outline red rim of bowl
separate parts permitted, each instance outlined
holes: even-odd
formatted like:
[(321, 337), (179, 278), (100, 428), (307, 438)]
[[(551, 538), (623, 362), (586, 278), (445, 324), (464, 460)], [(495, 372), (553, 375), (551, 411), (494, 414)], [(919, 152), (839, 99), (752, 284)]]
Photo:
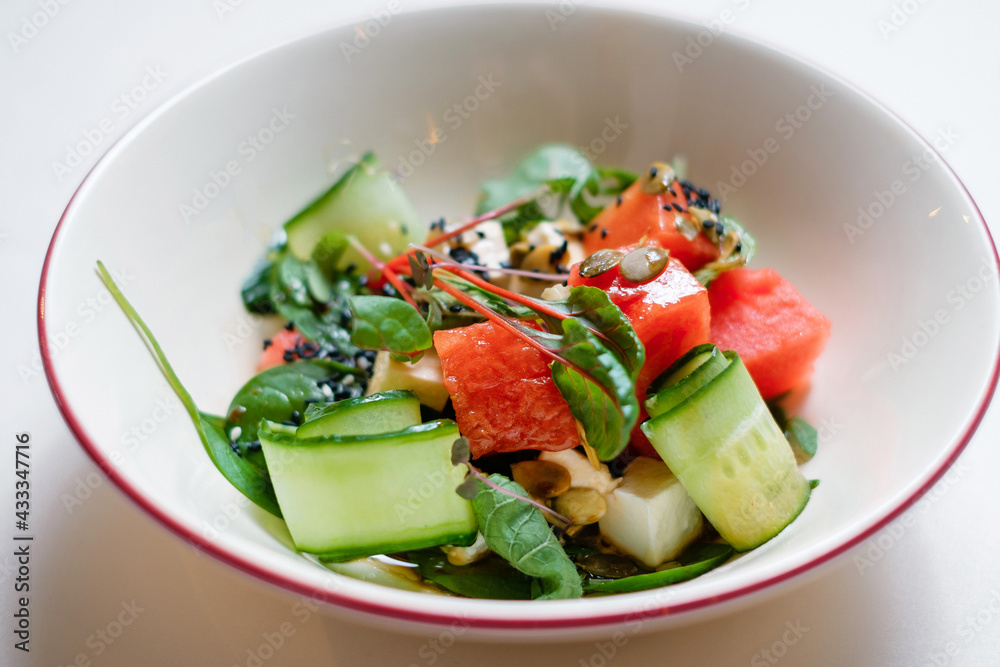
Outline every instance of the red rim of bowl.
[[(456, 616), (429, 613), (368, 602), (357, 598), (311, 587), (267, 569), (213, 544), (177, 521), (148, 499), (119, 473), (87, 434), (66, 400), (53, 368), (45, 326), (45, 294), (50, 262), (61, 230), (74, 201), (93, 173), (119, 143), (142, 129), (141, 122), (112, 145), (88, 172), (69, 200), (53, 233), (43, 264), (38, 295), (37, 326), (41, 356), (48, 384), (61, 414), (77, 440), (102, 471), (136, 504), (171, 531), (199, 550), (260, 579), (297, 593), (350, 610), (422, 624), (446, 625), (455, 622)], [(971, 440), (988, 409), (1000, 378), (1000, 339), (998, 352), (986, 390), (981, 397), (974, 416), (951, 451), (925, 483), (878, 522), (844, 543), (792, 569), (764, 580), (716, 596), (640, 612), (627, 612), (562, 619), (516, 619), (463, 616), (462, 621), (472, 627), (489, 630), (549, 630), (603, 626), (635, 621), (639, 617), (670, 616), (704, 609), (758, 592), (794, 578), (831, 560), (865, 540), (892, 522), (935, 485), (953, 464)], [(793, 60), (814, 70), (855, 92), (890, 117), (935, 155), (941, 165), (965, 195), (976, 214), (976, 221), (984, 231), (992, 252), (994, 267), (1000, 271), (1000, 260), (995, 243), (981, 211), (965, 185), (936, 149), (902, 118), (857, 86), (800, 56), (753, 39), (729, 35), (733, 39)], [(199, 81), (178, 93), (162, 105), (161, 109), (205, 85), (225, 71), (312, 35), (304, 35), (250, 56)], [(653, 15), (658, 19), (681, 24), (687, 23), (670, 17)], [(340, 26), (336, 23), (312, 34), (319, 34)], [(647, 16), (643, 12), (616, 10), (612, 11)]]

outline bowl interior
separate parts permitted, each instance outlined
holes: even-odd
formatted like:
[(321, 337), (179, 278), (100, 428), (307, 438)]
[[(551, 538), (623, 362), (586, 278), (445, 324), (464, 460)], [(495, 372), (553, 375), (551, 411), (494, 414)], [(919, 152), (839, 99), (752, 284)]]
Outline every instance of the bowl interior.
[[(110, 151), (81, 187), (56, 233), (44, 278), (42, 335), (50, 378), (65, 415), (88, 451), (131, 496), (198, 547), (277, 583), (373, 614), (429, 622), (461, 617), (482, 628), (568, 628), (623, 621), (640, 610), (672, 608), (662, 623), (778, 581), (818, 563), (868, 534), (934, 480), (968, 440), (996, 380), (998, 325), (997, 259), (983, 220), (961, 185), (919, 138), (871, 100), (830, 76), (746, 41), (721, 36), (689, 62), (677, 57), (700, 28), (659, 18), (581, 7), (566, 17), (550, 7), (477, 7), (397, 15), (359, 48), (355, 26), (332, 29), (265, 53), (199, 84), (153, 114)], [(270, 324), (250, 317), (242, 310), (238, 287), (276, 228), (331, 183), (343, 162), (371, 148), (396, 172), (425, 220), (469, 214), (481, 179), (502, 174), (528, 149), (554, 139), (581, 146), (599, 163), (641, 169), (654, 160), (686, 154), (692, 181), (709, 189), (757, 236), (760, 251), (754, 265), (775, 267), (833, 321), (832, 335), (802, 412), (820, 429), (820, 452), (804, 471), (822, 482), (802, 516), (772, 542), (701, 578), (662, 591), (546, 604), (485, 602), (414, 593), (334, 575), (293, 551), (280, 523), (248, 503), (212, 468), (185, 415), (137, 337), (97, 279), (94, 262), (103, 259), (154, 332), (201, 409), (218, 414), (251, 373)]]

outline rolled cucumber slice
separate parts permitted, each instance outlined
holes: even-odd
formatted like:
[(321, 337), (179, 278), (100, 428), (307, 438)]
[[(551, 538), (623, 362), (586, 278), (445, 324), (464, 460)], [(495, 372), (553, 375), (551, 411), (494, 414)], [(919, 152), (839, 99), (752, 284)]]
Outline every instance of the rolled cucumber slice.
[(717, 375), (728, 366), (729, 362), (714, 344), (704, 344), (693, 348), (683, 355), (654, 380), (647, 391), (646, 409), (651, 418), (664, 413), (680, 403)]
[[(393, 176), (383, 169), (373, 153), (368, 152), (327, 191), (285, 224), (288, 248), (299, 259), (306, 260), (310, 258), (318, 242), (333, 231), (355, 236), (362, 244), (378, 257), (389, 259), (405, 251), (410, 243), (420, 243), (426, 238), (427, 230), (403, 190)], [(339, 261), (343, 267), (353, 262), (364, 269), (368, 263), (350, 247)]]
[(297, 438), (293, 428), (263, 421), (259, 434), (278, 502), (297, 549), (336, 562), (377, 554), (442, 545), (470, 546), (476, 538), (477, 526), (471, 503), (457, 495), (455, 489), (464, 479), (466, 470), (451, 464), (451, 448), (460, 431), (452, 420), (437, 420), (390, 433), (373, 435)]
[(296, 433), (297, 438), (306, 438), (328, 436), (347, 436), (370, 435), (398, 431), (421, 423), (419, 400), (412, 391), (395, 390), (373, 394), (369, 396), (349, 399), (330, 404), (312, 415), (297, 428)]
[(723, 370), (673, 408), (644, 423), (642, 429), (656, 450), (681, 482), (698, 507), (726, 541), (739, 551), (752, 549), (774, 537), (802, 511), (810, 496), (810, 484), (799, 471), (790, 446), (772, 417), (738, 355), (730, 351), (722, 354), (728, 363)]

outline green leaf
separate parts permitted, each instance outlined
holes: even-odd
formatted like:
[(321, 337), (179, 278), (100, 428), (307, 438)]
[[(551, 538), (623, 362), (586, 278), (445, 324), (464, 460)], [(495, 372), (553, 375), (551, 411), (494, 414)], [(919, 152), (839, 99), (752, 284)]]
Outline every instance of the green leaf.
[(357, 376), (364, 373), (358, 369), (328, 360), (310, 360), (294, 362), (266, 369), (249, 380), (234, 396), (227, 412), (226, 433), (239, 426), (241, 432), (236, 440), (240, 445), (244, 458), (253, 462), (261, 468), (266, 469), (263, 454), (259, 448), (248, 448), (249, 444), (258, 440), (257, 432), (261, 421), (265, 419), (278, 423), (292, 420), (292, 412), (305, 413), (308, 403), (327, 400), (329, 396), (321, 390), (325, 381), (341, 381), (348, 376)]
[[(580, 576), (538, 509), (498, 491), (480, 482), (480, 489), (472, 504), (481, 533), (490, 549), (503, 558), (519, 571), (536, 579), (532, 586), (532, 597), (536, 599), (561, 599), (582, 597), (582, 589)], [(489, 476), (491, 482), (524, 497), (528, 495), (521, 486), (499, 474)]]
[(263, 467), (238, 455), (230, 446), (227, 434), (229, 430), (222, 427), (222, 419), (200, 412), (191, 396), (183, 386), (151, 331), (117, 286), (102, 262), (97, 261), (99, 277), (137, 331), (151, 353), (158, 367), (186, 410), (209, 457), (223, 476), (250, 500), (275, 516), (281, 517), (270, 479)]
[[(546, 301), (544, 306), (558, 311), (566, 316), (584, 320), (592, 331), (597, 334), (604, 346), (614, 353), (633, 379), (637, 376), (645, 360), (645, 350), (634, 329), (619, 307), (612, 302), (606, 291), (590, 286), (577, 286), (572, 288), (568, 297), (561, 301)], [(544, 317), (551, 329), (558, 331), (561, 324), (554, 318)]]
[[(626, 170), (595, 168), (581, 151), (569, 145), (554, 143), (541, 146), (522, 158), (506, 178), (489, 180), (482, 184), (477, 210), (477, 215), (495, 209), (516, 199), (539, 192), (538, 196), (532, 199), (501, 219), (508, 244), (515, 242), (522, 232), (542, 220), (556, 218), (568, 201), (571, 211), (585, 225), (602, 210), (606, 204), (623, 191), (635, 180), (636, 176)], [(547, 201), (555, 195), (557, 206), (553, 207)]]
[(494, 556), (466, 566), (452, 565), (438, 548), (404, 553), (405, 559), (418, 565), (418, 572), (425, 579), (434, 583), (451, 592), (471, 598), (486, 599), (531, 600), (532, 580), (512, 567), (505, 561)]
[(625, 593), (652, 589), (689, 580), (703, 574), (727, 561), (734, 552), (733, 548), (727, 544), (705, 543), (691, 548), (680, 559), (681, 566), (656, 572), (617, 579), (589, 579), (584, 584), (584, 590), (588, 593)]
[(259, 506), (278, 517), (282, 517), (268, 472), (253, 461), (236, 454), (230, 444), (224, 418), (199, 412), (203, 435), (203, 444), (210, 458), (217, 468), (230, 483)]
[(818, 448), (818, 434), (816, 429), (804, 419), (800, 417), (794, 417), (789, 420), (785, 429), (785, 435), (799, 459), (808, 460), (815, 456)]
[(375, 350), (387, 350), (396, 353), (410, 355), (430, 348), (433, 344), (430, 330), (420, 313), (412, 306), (406, 302), (395, 298), (379, 296), (356, 296), (351, 298), (350, 303), (353, 314), (351, 341), (360, 348)]
[[(552, 379), (568, 403), (572, 414), (583, 426), (588, 442), (602, 461), (612, 460), (628, 445), (630, 434), (638, 419), (639, 407), (631, 374), (618, 360), (581, 322), (571, 317), (563, 321), (563, 344), (567, 346), (559, 353), (563, 358), (572, 363), (572, 367), (559, 363), (552, 364)], [(584, 371), (590, 378), (580, 373)]]

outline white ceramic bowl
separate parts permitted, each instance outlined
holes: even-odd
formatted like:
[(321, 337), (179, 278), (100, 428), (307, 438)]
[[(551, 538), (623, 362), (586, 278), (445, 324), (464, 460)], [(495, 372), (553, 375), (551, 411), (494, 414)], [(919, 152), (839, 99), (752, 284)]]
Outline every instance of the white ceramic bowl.
[[(656, 17), (579, 7), (569, 16), (550, 6), (472, 7), (393, 16), (366, 44), (352, 26), (326, 31), (267, 52), (203, 81), (152, 114), (109, 151), (75, 194), (54, 236), (41, 281), (39, 330), (45, 365), (55, 397), (70, 427), (91, 456), (132, 499), (192, 545), (261, 578), (367, 619), (391, 619), (396, 630), (459, 622), (489, 636), (549, 637), (587, 634), (597, 626), (625, 626), (628, 632), (682, 622), (750, 602), (873, 534), (928, 489), (967, 444), (996, 386), (999, 330), (996, 253), (984, 222), (965, 189), (928, 144), (871, 99), (835, 78), (753, 43), (722, 36), (700, 50), (686, 50), (701, 28)], [(94, 269), (97, 258), (119, 273), (126, 293), (158, 336), (179, 375), (204, 411), (223, 412), (233, 392), (251, 375), (266, 328), (243, 313), (237, 289), (274, 229), (329, 184), (340, 161), (369, 147), (406, 176), (404, 185), (425, 219), (470, 213), (479, 181), (505, 172), (524, 151), (552, 139), (584, 146), (601, 163), (641, 169), (652, 161), (686, 153), (692, 179), (724, 199), (724, 210), (742, 219), (760, 241), (756, 265), (776, 267), (832, 319), (834, 333), (820, 362), (803, 413), (820, 428), (821, 450), (805, 471), (822, 482), (803, 514), (775, 540), (701, 578), (663, 590), (611, 597), (546, 603), (477, 601), (411, 592), (334, 574), (293, 551), (280, 523), (248, 503), (214, 469), (136, 334), (102, 288)], [(435, 145), (426, 139), (434, 126), (444, 133)]]

